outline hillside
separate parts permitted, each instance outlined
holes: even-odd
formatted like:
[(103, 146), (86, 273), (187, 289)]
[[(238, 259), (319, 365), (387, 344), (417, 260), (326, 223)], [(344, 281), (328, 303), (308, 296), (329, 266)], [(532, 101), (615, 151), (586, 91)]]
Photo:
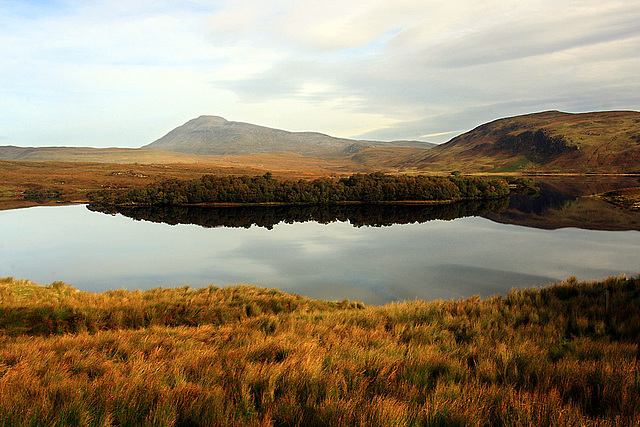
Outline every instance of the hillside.
[(141, 148), (150, 149), (159, 149), (199, 155), (244, 155), (264, 153), (290, 152), (307, 156), (330, 157), (342, 157), (358, 153), (367, 148), (408, 146), (426, 149), (435, 145), (430, 143), (415, 141), (399, 141), (391, 142), (365, 141), (337, 138), (315, 132), (292, 132), (240, 122), (228, 121), (221, 117), (215, 116), (200, 116), (173, 130), (161, 138)]
[(443, 144), (424, 154), (414, 165), (419, 169), (457, 169), (465, 171), (505, 172), (517, 171), (635, 173), (640, 172), (640, 112), (630, 111), (615, 111), (574, 114), (555, 111), (544, 112), (499, 119), (482, 125)]

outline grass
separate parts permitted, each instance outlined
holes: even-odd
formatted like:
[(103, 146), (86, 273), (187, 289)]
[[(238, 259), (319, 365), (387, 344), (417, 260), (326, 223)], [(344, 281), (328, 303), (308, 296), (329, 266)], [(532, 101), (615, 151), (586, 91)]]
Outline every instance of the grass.
[(504, 297), (431, 302), (415, 301), (368, 308), (356, 302), (317, 301), (272, 290), (252, 287), (155, 289), (147, 292), (111, 291), (101, 294), (83, 293), (58, 281), (42, 287), (23, 280), (0, 279), (0, 425), (120, 425), (336, 426), (373, 425), (420, 426), (467, 425), (640, 425), (639, 333), (640, 329), (640, 278), (618, 277), (599, 282), (578, 282), (575, 278), (540, 289), (514, 290)]
[(529, 167), (531, 162), (525, 159), (521, 159), (514, 161), (508, 162), (502, 165), (497, 165), (495, 168), (495, 172), (517, 172), (525, 170)]

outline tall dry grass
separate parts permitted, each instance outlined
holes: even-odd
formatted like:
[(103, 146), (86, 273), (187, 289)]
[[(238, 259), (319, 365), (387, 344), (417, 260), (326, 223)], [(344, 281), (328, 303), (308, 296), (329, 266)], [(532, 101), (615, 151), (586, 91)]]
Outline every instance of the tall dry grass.
[(504, 297), (430, 302), (415, 301), (368, 308), (358, 303), (317, 301), (255, 287), (158, 289), (145, 292), (111, 291), (101, 295), (80, 292), (59, 282), (46, 287), (11, 279), (0, 279), (0, 425), (142, 425), (315, 426), (394, 425), (401, 426), (480, 425), (640, 425), (640, 386), (638, 341), (640, 328), (640, 280), (621, 277), (583, 284), (574, 279), (538, 290), (513, 291)]

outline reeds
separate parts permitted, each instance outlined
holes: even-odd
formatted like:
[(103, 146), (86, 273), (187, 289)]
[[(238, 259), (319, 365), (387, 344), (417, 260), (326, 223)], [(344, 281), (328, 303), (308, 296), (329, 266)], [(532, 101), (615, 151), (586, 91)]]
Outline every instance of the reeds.
[(0, 279), (0, 425), (151, 425), (306, 426), (575, 425), (640, 425), (640, 386), (638, 342), (640, 327), (640, 279), (621, 277), (583, 284), (574, 279), (544, 288), (513, 291), (505, 297), (448, 301), (395, 303), (380, 307), (365, 307), (358, 303), (316, 301), (271, 290), (250, 287), (157, 289), (145, 292), (112, 291), (102, 294), (81, 293), (59, 282), (46, 287), (11, 279)]

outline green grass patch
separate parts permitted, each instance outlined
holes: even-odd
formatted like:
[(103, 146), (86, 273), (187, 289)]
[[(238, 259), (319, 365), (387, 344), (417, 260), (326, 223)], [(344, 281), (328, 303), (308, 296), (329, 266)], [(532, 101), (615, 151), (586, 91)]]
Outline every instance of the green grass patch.
[(517, 172), (525, 170), (531, 165), (531, 162), (525, 159), (513, 161), (500, 165), (495, 168), (495, 172), (505, 173), (508, 172)]
[(5, 278), (0, 278), (0, 292), (2, 292), (6, 295), (16, 296), (20, 298), (28, 298), (33, 292), (42, 289), (39, 285), (32, 283), (27, 280), (16, 280), (12, 277), (7, 277)]
[(0, 199), (8, 199), (12, 198), (16, 196), (16, 193), (14, 189), (6, 187), (0, 186)]

